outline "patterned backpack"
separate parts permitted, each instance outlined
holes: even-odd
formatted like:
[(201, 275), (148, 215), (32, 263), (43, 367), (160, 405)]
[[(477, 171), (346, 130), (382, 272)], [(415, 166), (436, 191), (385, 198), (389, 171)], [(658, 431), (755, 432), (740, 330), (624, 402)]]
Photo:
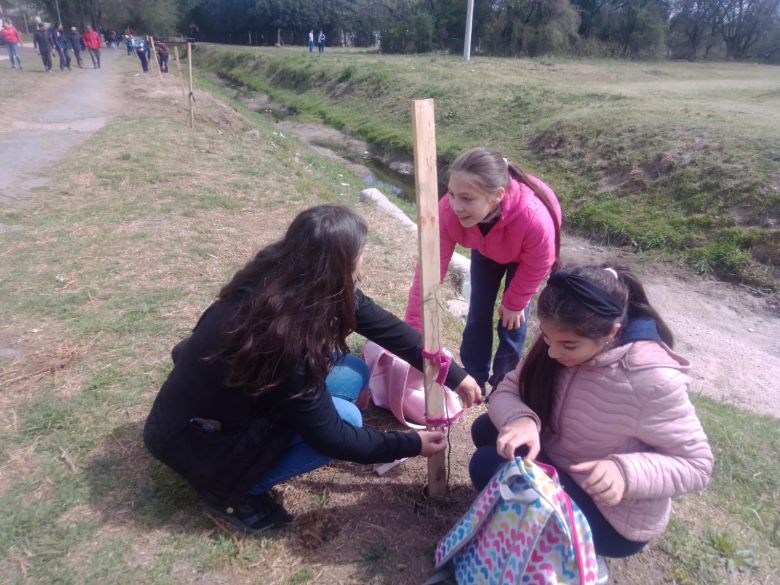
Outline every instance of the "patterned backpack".
[(591, 531), (584, 515), (560, 486), (555, 469), (546, 465), (517, 458), (502, 467), (479, 495), (469, 510), (438, 544), (435, 558), (436, 568), (440, 569), (452, 563), (457, 584), (503, 585), (507, 584), (572, 585), (594, 585), (598, 576), (597, 561)]

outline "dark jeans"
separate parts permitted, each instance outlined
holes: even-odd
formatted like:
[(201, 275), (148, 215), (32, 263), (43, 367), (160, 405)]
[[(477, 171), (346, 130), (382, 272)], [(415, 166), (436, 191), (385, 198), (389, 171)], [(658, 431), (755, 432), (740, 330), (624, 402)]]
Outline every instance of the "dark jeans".
[[(362, 427), (362, 416), (360, 410), (354, 404), (361, 392), (368, 384), (370, 375), (367, 365), (360, 359), (353, 355), (345, 355), (336, 361), (325, 381), (327, 389), (341, 418), (346, 422), (356, 427)], [(287, 451), (276, 464), (250, 491), (254, 494), (259, 494), (270, 490), (273, 486), (328, 464), (332, 459), (322, 454), (306, 443), (299, 433), (291, 441)]]
[(40, 55), (42, 60), (42, 62), (46, 71), (50, 71), (52, 68), (51, 52), (47, 50), (43, 51), (40, 51)]
[(81, 50), (74, 49), (74, 54), (79, 68), (83, 68), (83, 63), (81, 54)]
[(94, 68), (100, 68), (101, 64), (100, 63), (100, 49), (98, 48), (94, 49), (89, 47), (88, 49)]
[(67, 49), (57, 48), (58, 55), (59, 59), (59, 67), (61, 71), (66, 68), (70, 69), (71, 62), (70, 51), (71, 50)]
[(493, 320), (496, 301), (501, 282), (505, 278), (505, 287), (508, 287), (517, 269), (517, 264), (500, 264), (482, 255), (476, 250), (472, 250), (470, 271), (471, 287), (469, 310), (460, 350), (463, 367), (481, 386), (488, 382), (495, 388), (506, 374), (514, 369), (522, 355), (528, 328), (529, 309), (525, 310), (526, 322), (517, 329), (508, 331), (499, 321), (496, 328), (499, 342), (492, 366), (492, 376), (490, 373), (493, 342)]
[[(556, 468), (562, 487), (584, 514), (587, 519), (591, 529), (597, 554), (605, 557), (622, 558), (639, 553), (647, 543), (628, 540), (615, 530), (604, 517), (589, 495), (576, 484), (569, 474)], [(471, 429), (472, 439), (477, 449), (468, 465), (472, 484), (480, 492), (490, 481), (493, 476), (507, 461), (497, 453), (496, 446), (498, 432), (487, 414), (483, 414), (474, 421)], [(539, 461), (552, 464), (545, 459), (544, 455), (540, 453)]]
[(148, 64), (148, 59), (145, 51), (140, 49), (136, 51), (137, 55), (138, 56), (142, 66), (142, 68), (144, 72), (148, 72), (149, 69)]

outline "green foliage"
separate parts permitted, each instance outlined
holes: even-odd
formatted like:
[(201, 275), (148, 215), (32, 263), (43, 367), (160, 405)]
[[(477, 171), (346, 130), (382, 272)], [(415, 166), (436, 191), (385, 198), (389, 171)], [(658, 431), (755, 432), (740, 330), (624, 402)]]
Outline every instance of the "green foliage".
[[(678, 256), (696, 272), (713, 274), (770, 288), (776, 285), (769, 268), (780, 263), (780, 234), (772, 226), (780, 211), (780, 197), (772, 188), (780, 174), (776, 152), (780, 145), (775, 137), (743, 120), (739, 123), (711, 115), (722, 107), (717, 99), (692, 93), (683, 99), (664, 90), (664, 83), (697, 75), (717, 85), (721, 69), (710, 67), (695, 71), (656, 66), (651, 69), (596, 62), (587, 63), (593, 85), (579, 74), (580, 63), (481, 59), (465, 65), (459, 59), (439, 54), (404, 58), (351, 53), (348, 58), (312, 59), (292, 51), (205, 50), (200, 55), (200, 64), (256, 90), (263, 91), (298, 112), (315, 117), (350, 134), (364, 138), (383, 150), (412, 155), (408, 100), (423, 97), (436, 98), (437, 148), (443, 164), (469, 146), (486, 143), (508, 154), (552, 184), (563, 201), (566, 227), (596, 240), (641, 251), (656, 250)], [(628, 90), (637, 75), (646, 88), (657, 79), (658, 95), (637, 95)], [(696, 120), (687, 113), (692, 98), (703, 113)], [(480, 92), (468, 91), (478, 76)]]

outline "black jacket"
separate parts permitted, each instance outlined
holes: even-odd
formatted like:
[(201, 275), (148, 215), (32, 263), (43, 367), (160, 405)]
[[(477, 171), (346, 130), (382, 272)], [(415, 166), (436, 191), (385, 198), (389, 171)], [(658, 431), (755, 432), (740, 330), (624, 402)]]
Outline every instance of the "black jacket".
[(52, 48), (50, 40), (50, 36), (48, 31), (38, 30), (34, 32), (33, 41), (34, 45), (40, 53), (47, 52), (51, 52)]
[[(158, 394), (144, 427), (144, 442), (153, 455), (187, 479), (199, 493), (207, 497), (225, 500), (245, 494), (279, 459), (296, 433), (320, 453), (329, 457), (362, 463), (383, 462), (420, 454), (421, 440), (415, 432), (380, 432), (352, 426), (341, 419), (325, 386), (303, 393), (306, 375), (305, 362), (301, 361), (283, 385), (261, 398), (254, 398), (238, 389), (225, 386), (226, 368), (222, 361), (207, 363), (203, 358), (214, 354), (220, 349), (222, 336), (234, 319), (238, 305), (217, 301), (204, 313), (190, 337), (176, 351), (174, 368)], [(420, 334), (401, 320), (380, 307), (358, 290), (356, 294), (356, 332), (381, 345), (420, 369), (422, 365)], [(458, 365), (452, 364), (446, 382), (449, 387), (457, 387), (467, 375)], [(212, 425), (193, 418), (219, 422)]]

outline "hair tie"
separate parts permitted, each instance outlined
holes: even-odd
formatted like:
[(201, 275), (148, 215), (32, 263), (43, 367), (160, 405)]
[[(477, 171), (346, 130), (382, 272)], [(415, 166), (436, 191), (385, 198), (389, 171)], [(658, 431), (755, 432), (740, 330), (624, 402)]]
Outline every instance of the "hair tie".
[(617, 272), (617, 271), (610, 267), (607, 267), (603, 269), (603, 270), (608, 272), (614, 276), (616, 278), (615, 279), (619, 280), (619, 276)]
[(549, 277), (548, 284), (567, 290), (574, 295), (585, 306), (598, 315), (610, 318), (616, 318), (622, 316), (623, 308), (618, 302), (613, 295), (606, 290), (593, 284), (587, 279), (578, 275), (563, 271), (556, 271)]

